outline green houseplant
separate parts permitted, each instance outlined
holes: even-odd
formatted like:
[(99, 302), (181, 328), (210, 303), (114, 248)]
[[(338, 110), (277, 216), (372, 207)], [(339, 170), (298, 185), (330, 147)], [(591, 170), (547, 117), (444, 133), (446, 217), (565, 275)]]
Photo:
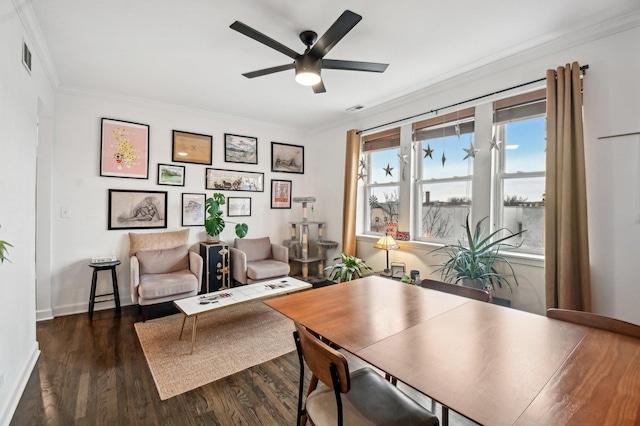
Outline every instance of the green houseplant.
[[(485, 236), (482, 224), (488, 217), (484, 218), (477, 223), (473, 231), (469, 221), (469, 215), (467, 215), (464, 227), (467, 239), (466, 245), (459, 241), (455, 244), (445, 245), (430, 252), (449, 258), (444, 262), (433, 273), (440, 272), (443, 281), (489, 290), (492, 294), (496, 284), (501, 288), (504, 284), (512, 291), (511, 283), (506, 279), (511, 276), (517, 286), (518, 284), (512, 265), (500, 252), (503, 247), (518, 248), (521, 244), (509, 244), (504, 242), (527, 231), (522, 231), (514, 233), (505, 228), (501, 228)], [(494, 266), (496, 262), (503, 262), (511, 273), (504, 274), (498, 273)], [(498, 237), (503, 231), (510, 232), (506, 236)]]
[[(205, 200), (205, 208), (208, 216), (205, 219), (205, 228), (208, 235), (214, 239), (216, 239), (224, 229), (226, 225), (226, 223), (222, 216), (223, 214), (221, 207), (226, 202), (225, 197), (222, 193), (215, 193), (209, 198)], [(246, 236), (248, 232), (248, 225), (244, 223), (237, 223), (235, 227), (235, 232), (239, 239)]]
[(346, 281), (350, 281), (356, 277), (362, 277), (363, 272), (371, 272), (372, 270), (363, 260), (356, 257), (348, 255), (343, 252), (339, 256), (333, 259), (335, 261), (341, 261), (333, 265), (326, 267), (325, 270), (330, 270), (330, 280), (339, 282)]
[(3, 263), (5, 260), (10, 261), (7, 257), (8, 250), (7, 247), (13, 247), (11, 244), (6, 241), (2, 240), (0, 240), (0, 263)]

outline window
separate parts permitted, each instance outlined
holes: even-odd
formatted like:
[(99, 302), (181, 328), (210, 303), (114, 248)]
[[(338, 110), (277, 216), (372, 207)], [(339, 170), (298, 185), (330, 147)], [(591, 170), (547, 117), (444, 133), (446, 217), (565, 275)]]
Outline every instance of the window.
[(494, 149), (496, 169), (495, 190), (496, 210), (494, 221), (495, 227), (504, 227), (514, 232), (526, 230), (521, 239), (523, 250), (541, 253), (544, 243), (544, 209), (546, 145), (545, 140), (545, 91), (539, 91), (495, 102), (494, 134), (501, 150)]
[(409, 231), (412, 240), (446, 243), (467, 238), (462, 227), (468, 214), (472, 214), (472, 225), (483, 218), (489, 216), (487, 233), (499, 228), (506, 228), (514, 232), (526, 230), (521, 239), (523, 252), (542, 253), (544, 244), (545, 140), (545, 120), (546, 102), (544, 89), (457, 111), (437, 115), (424, 120), (363, 137), (363, 161), (366, 165), (363, 189), (359, 192), (360, 204), (365, 210), (363, 232), (373, 234), (383, 234), (389, 222), (408, 228), (397, 231)]
[(365, 184), (366, 212), (366, 233), (383, 234), (388, 223), (394, 223), (396, 227), (399, 219), (400, 181), (404, 166), (400, 160), (400, 128), (390, 130), (363, 137), (364, 167), (362, 173), (366, 174)]
[(458, 233), (471, 207), (471, 180), (473, 172), (473, 160), (463, 149), (470, 149), (474, 141), (474, 108), (422, 121), (413, 125), (413, 138), (420, 150), (420, 154), (417, 158), (417, 168), (415, 190), (416, 197), (421, 199), (415, 203), (417, 240), (447, 240), (464, 237)]

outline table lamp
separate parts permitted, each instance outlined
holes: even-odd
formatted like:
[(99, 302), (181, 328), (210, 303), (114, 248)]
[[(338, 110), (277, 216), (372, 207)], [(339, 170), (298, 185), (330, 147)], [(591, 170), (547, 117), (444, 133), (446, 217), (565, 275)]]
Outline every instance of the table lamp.
[(389, 261), (389, 250), (399, 249), (398, 243), (394, 239), (394, 238), (385, 233), (385, 235), (378, 240), (374, 247), (375, 248), (387, 251), (386, 252), (386, 269), (384, 270), (385, 274), (390, 272)]

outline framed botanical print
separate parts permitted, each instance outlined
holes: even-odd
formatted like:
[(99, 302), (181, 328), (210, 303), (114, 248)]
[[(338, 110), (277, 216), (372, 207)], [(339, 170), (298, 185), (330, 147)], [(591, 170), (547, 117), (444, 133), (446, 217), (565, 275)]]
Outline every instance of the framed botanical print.
[(304, 174), (304, 146), (292, 145), (275, 142), (271, 142), (272, 166), (272, 172), (280, 172)]
[(158, 164), (158, 169), (157, 184), (160, 185), (185, 186), (185, 167), (176, 165), (164, 164)]
[(208, 135), (185, 132), (183, 131), (173, 130), (172, 161), (176, 162), (202, 164), (208, 165), (212, 164), (212, 136)]
[(225, 145), (225, 162), (239, 163), (254, 164), (258, 164), (257, 137), (244, 136), (231, 134), (225, 134), (224, 147)]
[(149, 125), (106, 118), (102, 118), (101, 127), (100, 176), (144, 179), (148, 179), (149, 169)]
[(292, 181), (287, 180), (271, 180), (271, 209), (290, 209), (291, 207)]
[(182, 226), (204, 226), (205, 222), (205, 203), (206, 195), (203, 193), (182, 193)]
[(131, 190), (109, 189), (108, 212), (108, 230), (127, 229), (142, 229), (163, 228), (167, 227), (167, 191), (151, 191)]

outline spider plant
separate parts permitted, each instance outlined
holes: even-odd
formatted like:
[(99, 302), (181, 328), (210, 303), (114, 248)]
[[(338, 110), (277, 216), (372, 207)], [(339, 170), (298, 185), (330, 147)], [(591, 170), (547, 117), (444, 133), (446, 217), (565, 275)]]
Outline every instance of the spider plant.
[(340, 261), (340, 262), (325, 268), (325, 270), (331, 270), (330, 275), (330, 280), (339, 282), (346, 281), (350, 281), (356, 277), (362, 277), (363, 272), (372, 272), (372, 270), (363, 260), (356, 257), (348, 255), (343, 252), (339, 256), (333, 259), (335, 261)]
[[(205, 221), (205, 228), (208, 235), (215, 238), (223, 231), (226, 225), (225, 221), (222, 217), (224, 211), (219, 207), (225, 204), (225, 196), (221, 193), (215, 193), (205, 201), (205, 207), (207, 214)], [(246, 236), (248, 232), (248, 225), (244, 223), (237, 223), (235, 227), (235, 232), (239, 239)]]
[[(485, 289), (494, 290), (496, 283), (500, 288), (504, 284), (512, 291), (508, 277), (512, 277), (516, 285), (518, 284), (513, 268), (509, 261), (499, 253), (503, 247), (516, 248), (522, 244), (509, 244), (504, 242), (527, 231), (522, 231), (514, 233), (505, 228), (501, 228), (485, 236), (482, 224), (488, 217), (483, 218), (476, 224), (473, 233), (469, 220), (468, 213), (464, 227), (467, 240), (465, 245), (459, 239), (457, 243), (446, 245), (429, 252), (448, 257), (434, 272), (440, 272), (443, 280), (455, 284), (469, 280), (477, 282)], [(499, 274), (493, 265), (497, 262), (503, 262), (511, 273)], [(508, 236), (498, 237), (504, 231), (509, 232)]]

